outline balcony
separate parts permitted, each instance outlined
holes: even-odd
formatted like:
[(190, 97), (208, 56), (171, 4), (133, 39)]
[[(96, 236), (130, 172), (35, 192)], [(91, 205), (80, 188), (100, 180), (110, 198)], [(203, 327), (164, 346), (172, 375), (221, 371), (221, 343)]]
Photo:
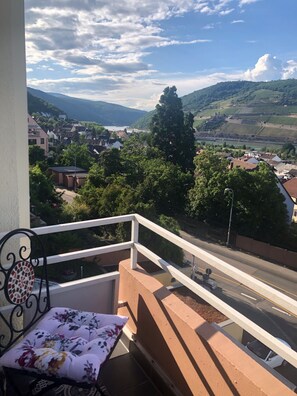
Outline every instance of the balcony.
[[(196, 247), (139, 215), (138, 214), (37, 228), (33, 229), (40, 235), (47, 235), (123, 223), (131, 224), (131, 238), (126, 242), (51, 255), (48, 259), (48, 265), (58, 264), (72, 260), (101, 257), (103, 262), (107, 254), (112, 254), (115, 261), (120, 261), (118, 270), (112, 272), (51, 286), (51, 298), (53, 306), (67, 306), (72, 308), (104, 313), (118, 313), (129, 316), (122, 341), (115, 353), (102, 372), (103, 380), (110, 395), (234, 395), (288, 395), (293, 394), (294, 385), (282, 378), (278, 373), (251, 357), (240, 343), (217, 325), (209, 323), (183, 302), (166, 287), (137, 264), (145, 258), (159, 267), (177, 281), (228, 317), (238, 328), (246, 331), (280, 355), (293, 366), (297, 368), (297, 353), (284, 345), (266, 331), (221, 300), (215, 295), (188, 277), (174, 265), (167, 262), (139, 242), (139, 237), (145, 228), (150, 230), (232, 278), (239, 281), (292, 314), (297, 315), (296, 301), (275, 290), (214, 256)], [(25, 322), (30, 316), (30, 311), (26, 311), (24, 317)], [(9, 310), (10, 306), (0, 307), (2, 311)]]

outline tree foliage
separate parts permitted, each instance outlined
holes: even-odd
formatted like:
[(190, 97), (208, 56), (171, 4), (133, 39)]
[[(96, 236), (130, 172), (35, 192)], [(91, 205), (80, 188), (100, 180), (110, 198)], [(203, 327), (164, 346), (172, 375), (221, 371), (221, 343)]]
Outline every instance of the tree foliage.
[(54, 185), (52, 181), (41, 169), (39, 165), (35, 165), (35, 166), (31, 168), (29, 173), (30, 191), (30, 201), (31, 207), (35, 214), (39, 215), (47, 224), (55, 224), (61, 216), (61, 211), (60, 211), (62, 203), (61, 195), (56, 192)]
[(291, 143), (285, 143), (282, 147), (280, 153), (283, 158), (295, 157), (296, 153), (296, 149), (294, 145)]
[[(169, 217), (183, 211), (188, 186), (190, 185), (191, 177), (190, 173), (183, 172), (179, 166), (165, 160), (164, 154), (154, 147), (148, 146), (142, 137), (137, 136), (124, 144), (123, 150), (111, 150), (100, 156), (99, 163), (94, 164), (90, 169), (87, 182), (80, 191), (80, 196), (76, 198), (77, 204), (73, 209), (73, 218), (82, 218), (86, 212), (84, 205), (89, 208), (88, 214), (90, 218), (105, 217), (134, 213), (138, 213), (156, 222), (160, 222), (168, 228), (177, 229), (176, 223), (174, 228), (172, 224), (173, 219)], [(155, 237), (148, 237), (145, 232), (144, 237), (146, 241), (154, 241), (171, 257), (182, 257), (180, 249), (172, 246), (167, 242)], [(116, 234), (119, 239), (124, 239), (131, 230), (124, 225), (112, 227), (111, 231)], [(81, 206), (82, 214), (78, 213)]]
[(191, 216), (202, 220), (222, 222), (225, 219), (226, 213), (225, 205), (222, 198), (222, 194), (227, 183), (226, 182), (228, 171), (228, 161), (220, 158), (213, 152), (207, 151), (203, 151), (200, 155), (195, 158), (195, 180), (193, 188), (190, 189), (188, 203), (188, 212)]
[(75, 166), (80, 167), (87, 170), (90, 168), (94, 161), (94, 160), (89, 152), (88, 148), (89, 147), (85, 144), (72, 143), (63, 150), (60, 160), (63, 165), (70, 166)]
[(277, 178), (266, 163), (260, 163), (258, 171), (248, 172), (242, 169), (234, 169), (230, 171), (228, 184), (234, 188), (235, 205), (234, 224), (238, 230), (243, 234), (248, 235), (256, 239), (274, 243), (278, 241), (283, 234), (287, 232), (288, 226), (288, 215), (286, 207), (284, 203), (285, 199), (279, 189)]
[(29, 164), (31, 165), (35, 165), (36, 163), (45, 161), (46, 157), (45, 156), (44, 150), (40, 147), (36, 145), (33, 145), (29, 146)]
[(180, 165), (183, 170), (188, 170), (193, 168), (193, 160), (195, 153), (193, 123), (194, 119), (192, 115), (190, 115), (185, 118), (182, 108), (182, 103), (176, 92), (177, 90), (175, 86), (165, 88), (162, 95), (161, 94), (160, 102), (156, 107), (156, 112), (153, 117), (151, 124), (151, 144), (164, 153), (166, 160), (178, 165)]
[[(100, 217), (102, 216), (129, 213), (146, 208), (153, 209), (153, 212), (159, 214), (173, 215), (183, 211), (188, 187), (191, 181), (191, 175), (182, 171), (179, 166), (165, 160), (162, 153), (156, 149), (139, 142), (139, 145), (133, 146), (125, 143), (123, 151), (115, 150), (106, 151), (100, 158), (98, 164), (94, 164), (90, 169), (88, 179), (85, 185), (81, 190), (81, 194), (84, 198), (91, 206), (94, 214)], [(137, 138), (133, 140), (137, 143)]]
[(195, 185), (190, 189), (188, 198), (188, 213), (192, 216), (205, 221), (223, 224), (227, 226), (230, 210), (230, 197), (224, 194), (225, 187), (233, 190), (234, 194), (234, 204), (232, 222), (232, 228), (243, 234), (260, 240), (274, 242), (287, 230), (287, 211), (284, 202), (284, 198), (279, 189), (277, 183), (277, 179), (269, 167), (264, 163), (259, 163), (259, 169), (252, 172), (239, 168), (228, 169), (228, 161), (219, 158), (215, 153), (205, 151), (195, 159)]

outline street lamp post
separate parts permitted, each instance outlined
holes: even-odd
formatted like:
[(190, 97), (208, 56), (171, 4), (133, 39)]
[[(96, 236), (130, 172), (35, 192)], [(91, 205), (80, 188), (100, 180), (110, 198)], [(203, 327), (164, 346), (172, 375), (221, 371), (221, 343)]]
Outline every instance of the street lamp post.
[(229, 218), (228, 231), (226, 245), (229, 246), (230, 236), (231, 227), (232, 217), (233, 208), (234, 198), (234, 191), (230, 188), (226, 188), (225, 187), (224, 194), (229, 193), (231, 193), (231, 204)]

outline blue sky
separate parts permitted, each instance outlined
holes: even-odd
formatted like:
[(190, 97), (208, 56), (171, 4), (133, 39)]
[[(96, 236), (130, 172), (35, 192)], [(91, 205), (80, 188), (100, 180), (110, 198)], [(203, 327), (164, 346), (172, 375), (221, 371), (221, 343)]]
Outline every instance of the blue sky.
[(28, 86), (48, 92), (57, 92), (72, 96), (115, 103), (145, 110), (153, 110), (165, 86), (176, 85), (179, 97), (221, 81), (240, 80), (263, 81), (276, 79), (297, 78), (297, 55), (296, 30), (297, 0), (108, 0), (25, 0), (26, 14), (26, 45)]

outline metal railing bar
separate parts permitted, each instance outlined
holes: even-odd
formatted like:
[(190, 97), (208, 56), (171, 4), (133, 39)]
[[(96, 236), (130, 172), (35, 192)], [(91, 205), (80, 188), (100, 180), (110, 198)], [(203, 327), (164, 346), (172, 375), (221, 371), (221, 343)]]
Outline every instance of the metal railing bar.
[(132, 214), (127, 215), (119, 216), (90, 220), (78, 222), (60, 224), (56, 225), (42, 227), (34, 228), (32, 229), (39, 235), (41, 235), (62, 232), (71, 231), (75, 230), (95, 227), (120, 223), (132, 221), (136, 216)]
[(260, 281), (211, 254), (196, 246), (195, 246), (176, 235), (139, 215), (135, 215), (139, 222), (142, 225), (183, 249), (210, 265), (256, 292), (296, 316), (297, 316), (297, 305), (295, 300), (284, 294), (276, 290), (270, 286)]
[(82, 258), (95, 256), (101, 254), (109, 253), (113, 252), (126, 250), (131, 248), (133, 246), (132, 242), (125, 242), (123, 243), (115, 244), (107, 246), (100, 247), (87, 249), (74, 252), (63, 253), (61, 254), (49, 256), (48, 255), (47, 262), (49, 265), (57, 263), (62, 262), (78, 259), (82, 259)]

